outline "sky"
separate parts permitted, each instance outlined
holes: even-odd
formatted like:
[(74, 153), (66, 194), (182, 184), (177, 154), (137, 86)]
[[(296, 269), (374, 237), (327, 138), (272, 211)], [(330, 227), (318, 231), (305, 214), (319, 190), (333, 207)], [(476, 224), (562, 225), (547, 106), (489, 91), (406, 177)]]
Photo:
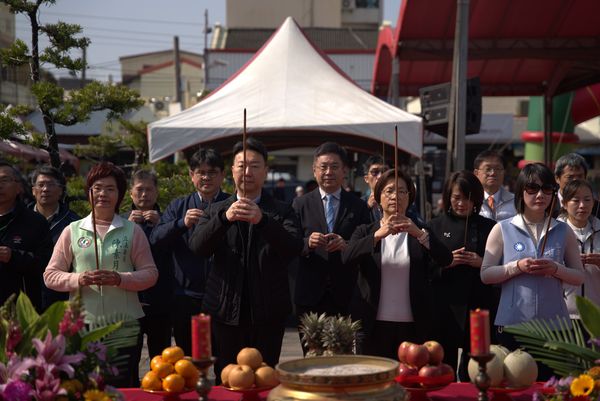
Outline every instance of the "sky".
[[(40, 8), (39, 20), (42, 24), (60, 21), (82, 25), (84, 35), (92, 41), (87, 51), (87, 59), (90, 66), (86, 73), (87, 77), (107, 82), (111, 74), (114, 81), (120, 81), (120, 68), (119, 57), (169, 49), (173, 48), (173, 36), (179, 36), (180, 50), (202, 53), (204, 48), (204, 11), (208, 10), (209, 26), (213, 26), (216, 21), (226, 26), (225, 0), (57, 0), (55, 5)], [(396, 24), (401, 0), (382, 0), (384, 5), (384, 19)], [(16, 36), (30, 44), (30, 27), (28, 19), (21, 15), (16, 15)], [(65, 71), (58, 71), (47, 66), (45, 67), (56, 75), (64, 75)], [(41, 40), (40, 45), (45, 46), (49, 42)]]

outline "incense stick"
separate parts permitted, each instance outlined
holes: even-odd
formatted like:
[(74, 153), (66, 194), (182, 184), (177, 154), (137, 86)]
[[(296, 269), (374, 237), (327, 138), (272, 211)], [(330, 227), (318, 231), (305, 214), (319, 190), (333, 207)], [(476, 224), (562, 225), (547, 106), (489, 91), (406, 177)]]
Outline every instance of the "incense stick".
[(246, 138), (247, 134), (246, 127), (246, 108), (244, 108), (243, 115), (243, 165), (242, 186), (242, 197), (246, 197), (246, 188), (245, 183), (246, 167), (247, 169), (246, 162)]
[[(97, 232), (96, 223), (95, 204), (93, 192), (93, 188), (90, 188), (90, 195), (92, 207), (92, 217), (93, 235), (95, 258), (96, 270), (99, 270), (99, 254), (97, 242)], [(101, 297), (103, 295), (102, 286), (98, 285)]]
[(397, 157), (398, 149), (398, 129), (396, 124), (394, 129), (395, 137), (394, 160), (394, 180), (396, 192), (395, 202), (396, 214), (400, 213), (399, 212), (398, 207), (399, 194), (398, 183), (398, 155)]
[(547, 240), (548, 236), (548, 233), (550, 226), (552, 218), (552, 212), (554, 208), (556, 196), (554, 192), (553, 191), (551, 204), (550, 206), (548, 220), (546, 227), (544, 238), (541, 249), (541, 252), (539, 256), (541, 258), (543, 258), (544, 253)]
[(384, 134), (382, 131), (382, 163), (384, 167), (386, 165), (385, 160), (385, 145)]

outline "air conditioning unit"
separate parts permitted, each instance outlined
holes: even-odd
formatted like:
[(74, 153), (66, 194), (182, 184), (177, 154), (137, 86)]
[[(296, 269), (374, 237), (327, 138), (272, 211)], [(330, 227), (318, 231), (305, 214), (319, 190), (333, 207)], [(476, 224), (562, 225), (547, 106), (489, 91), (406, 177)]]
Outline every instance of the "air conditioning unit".
[(356, 7), (356, 5), (355, 0), (342, 0), (342, 11), (353, 11)]

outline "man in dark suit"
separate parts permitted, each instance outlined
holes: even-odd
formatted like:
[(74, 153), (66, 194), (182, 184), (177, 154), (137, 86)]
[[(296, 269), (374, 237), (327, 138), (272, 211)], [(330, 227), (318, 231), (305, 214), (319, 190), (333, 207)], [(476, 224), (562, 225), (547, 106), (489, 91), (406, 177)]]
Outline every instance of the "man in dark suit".
[(246, 157), (241, 141), (234, 146), (232, 173), (237, 193), (224, 201), (211, 205), (202, 216), (190, 240), (190, 248), (197, 254), (207, 258), (213, 256), (214, 260), (208, 279), (202, 307), (204, 311), (212, 316), (213, 338), (219, 340), (215, 351), (218, 358), (215, 369), (216, 377), (227, 364), (236, 362), (237, 353), (244, 347), (258, 348), (268, 365), (274, 366), (278, 363), (284, 333), (285, 321), (291, 310), (287, 268), (290, 262), (300, 254), (302, 247), (302, 238), (299, 223), (291, 206), (273, 197), (262, 188), (267, 175), (267, 153), (263, 144), (251, 137), (247, 142)]
[(173, 200), (167, 207), (159, 222), (152, 230), (150, 236), (150, 242), (153, 248), (167, 250), (170, 254), (175, 282), (172, 319), (173, 333), (177, 345), (183, 348), (186, 355), (191, 355), (191, 316), (200, 313), (204, 294), (207, 277), (211, 267), (209, 258), (200, 258), (189, 249), (188, 242), (195, 226), (209, 204), (227, 199), (230, 194), (223, 193), (220, 188), (225, 177), (224, 162), (219, 153), (210, 148), (197, 150), (188, 161), (189, 167), (189, 176), (196, 190), (190, 195)]
[(293, 206), (300, 220), (304, 238), (304, 246), (300, 259), (295, 289), (296, 312), (300, 316), (307, 312), (327, 313), (331, 315), (340, 314), (346, 315), (357, 278), (357, 270), (341, 263), (341, 252), (357, 226), (370, 223), (370, 212), (365, 202), (341, 189), (348, 167), (347, 152), (336, 143), (327, 142), (321, 145), (314, 151), (313, 172), (319, 187), (304, 196), (294, 199)]

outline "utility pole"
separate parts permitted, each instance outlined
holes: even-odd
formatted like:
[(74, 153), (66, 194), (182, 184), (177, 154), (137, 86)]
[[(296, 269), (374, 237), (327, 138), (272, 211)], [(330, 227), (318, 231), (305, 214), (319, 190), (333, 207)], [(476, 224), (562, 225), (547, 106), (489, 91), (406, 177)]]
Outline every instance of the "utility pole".
[(175, 87), (175, 102), (180, 102), (181, 106), (182, 111), (184, 108), (182, 96), (181, 71), (180, 59), (179, 48), (179, 40), (178, 36), (174, 36), (174, 53)]
[(208, 34), (213, 30), (209, 27), (208, 10), (209, 9), (205, 9), (204, 16), (204, 53), (203, 57), (204, 61), (204, 86), (203, 90), (206, 90), (208, 88), (209, 80), (209, 65)]

